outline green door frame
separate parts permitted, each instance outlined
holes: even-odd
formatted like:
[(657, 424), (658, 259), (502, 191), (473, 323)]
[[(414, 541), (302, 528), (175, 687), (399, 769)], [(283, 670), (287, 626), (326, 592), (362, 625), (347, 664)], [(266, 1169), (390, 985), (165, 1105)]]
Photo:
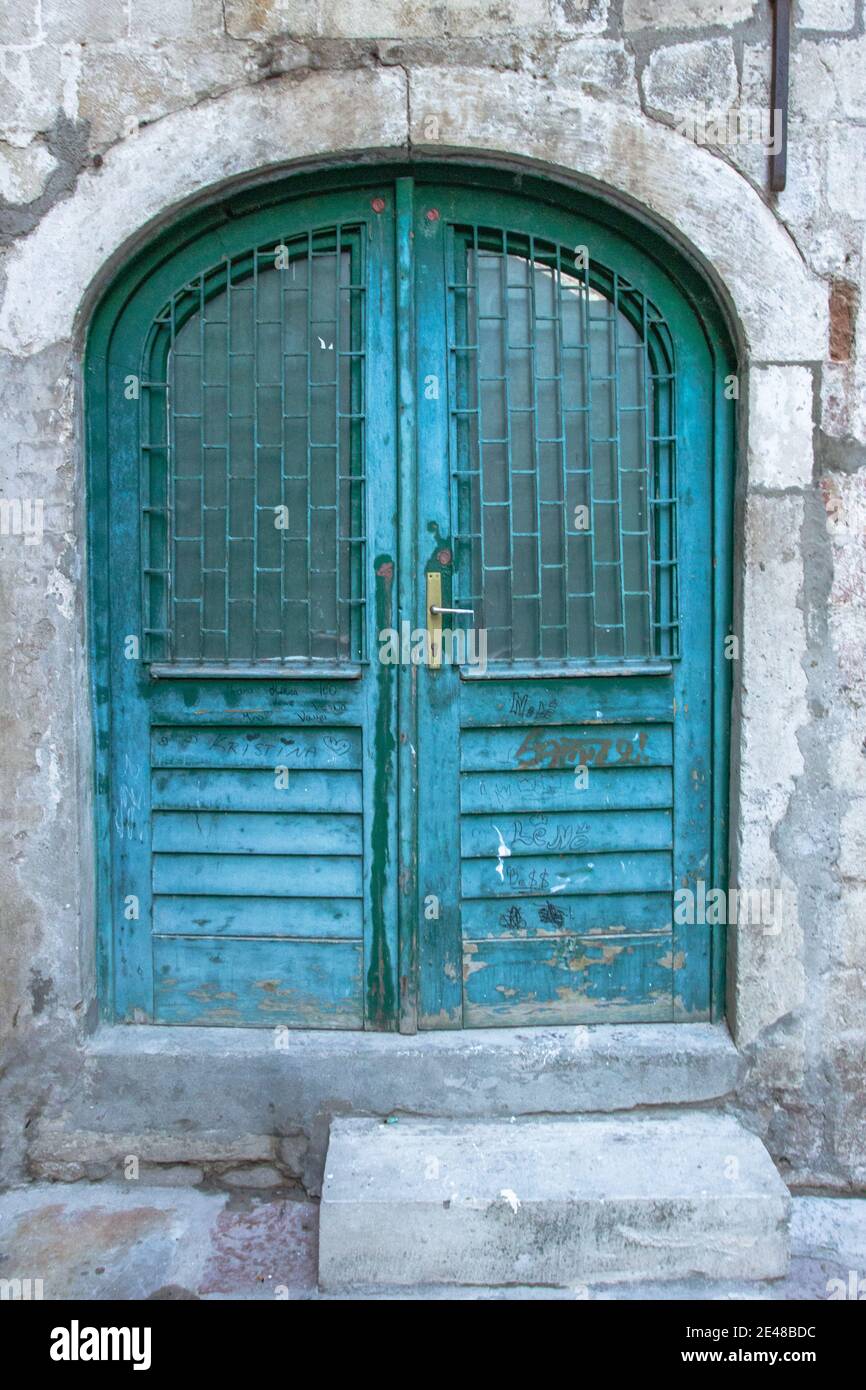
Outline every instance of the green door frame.
[[(643, 270), (642, 289), (654, 299), (679, 300), (712, 363), (712, 391), (703, 403), (712, 449), (712, 621), (711, 764), (712, 848), (706, 878), (716, 887), (727, 888), (731, 665), (724, 655), (724, 642), (732, 623), (732, 537), (736, 408), (726, 395), (726, 379), (736, 372), (736, 356), (723, 311), (706, 279), (683, 253), (657, 231), (601, 199), (552, 178), (469, 164), (417, 161), (299, 173), (251, 187), (195, 210), (158, 235), (119, 272), (98, 304), (90, 324), (85, 359), (91, 688), (94, 714), (98, 985), (102, 1018), (116, 1020), (110, 833), (111, 812), (108, 545), (107, 488), (112, 388), (104, 371), (117, 322), (132, 293), (156, 270), (210, 233), (218, 238), (228, 219), (324, 191), (378, 189), (385, 181), (394, 185), (396, 230), (395, 266), (398, 498), (397, 617), (417, 626), (421, 609), (416, 518), (419, 390), (415, 320), (416, 271), (413, 234), (425, 185), (436, 183), (509, 194), (532, 200), (538, 208), (577, 215), (590, 234), (593, 246), (625, 247), (632, 262)], [(418, 742), (418, 667), (398, 666), (398, 747), (397, 982), (400, 1030), (413, 1033), (419, 1020), (418, 950), (421, 903), (417, 861), (418, 789), (415, 773)], [(725, 930), (716, 928), (712, 936), (710, 1017), (724, 1015)]]

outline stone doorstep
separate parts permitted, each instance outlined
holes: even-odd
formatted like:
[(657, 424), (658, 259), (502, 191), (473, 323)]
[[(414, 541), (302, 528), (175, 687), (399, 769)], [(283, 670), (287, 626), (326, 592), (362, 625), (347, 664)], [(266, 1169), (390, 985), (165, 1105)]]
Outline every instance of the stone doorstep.
[(168, 1164), (271, 1163), (275, 1135), (283, 1135), (278, 1164), (300, 1179), (310, 1194), (319, 1193), (332, 1116), (412, 1114), (453, 1119), (614, 1112), (640, 1107), (710, 1103), (734, 1092), (747, 1068), (723, 1023), (615, 1025), (427, 1032), (414, 1035), (300, 1030), (281, 1035), (278, 1048), (272, 1030), (138, 1025), (100, 1027), (81, 1047), (83, 1075), (59, 1110), (47, 1110), (29, 1153), (34, 1176), (65, 1180), (109, 1175), (79, 1164), (113, 1163), (129, 1152), (148, 1162)]
[(387, 1115), (396, 1111), (445, 1117), (614, 1111), (642, 1105), (693, 1104), (720, 1098), (736, 1090), (746, 1068), (724, 1024), (698, 1023), (438, 1031), (406, 1035), (385, 1033), (300, 1030), (281, 1035), (279, 1047), (271, 1030), (154, 1026), (103, 1026), (83, 1044), (84, 1085), (69, 1102), (68, 1121), (74, 1128), (99, 1129), (87, 1118), (104, 1112), (106, 1127), (116, 1131), (209, 1130), (256, 1135), (290, 1131), (326, 1110)]
[(652, 1115), (506, 1121), (336, 1120), (332, 1124), (320, 1213), (319, 1279), (322, 1289), (412, 1285), (545, 1285), (559, 1287), (614, 1282), (691, 1278), (763, 1280), (783, 1277), (788, 1267), (790, 1196), (761, 1141), (731, 1116), (695, 1111)]

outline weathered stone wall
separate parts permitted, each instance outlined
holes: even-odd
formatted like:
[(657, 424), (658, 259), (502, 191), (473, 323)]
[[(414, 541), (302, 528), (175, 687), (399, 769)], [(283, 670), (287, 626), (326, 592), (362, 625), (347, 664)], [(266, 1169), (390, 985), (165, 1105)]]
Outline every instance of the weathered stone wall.
[(455, 0), (435, 5), (389, 0), (0, 0), (0, 387), (4, 499), (44, 499), (44, 538), (0, 534), (4, 774), (0, 1031), (7, 1044), (8, 1129), (4, 1171), (24, 1173), (28, 1136), (58, 1085), (75, 1085), (76, 1043), (94, 1016), (92, 810), (79, 367), (86, 318), (100, 287), (134, 242), (184, 202), (242, 177), (348, 151), (428, 155), (447, 149), (510, 163), (531, 158), (563, 177), (588, 180), (665, 228), (700, 261), (728, 308), (742, 352), (737, 574), (738, 657), (733, 755), (733, 869), (742, 887), (782, 887), (786, 914), (778, 934), (747, 927), (731, 934), (729, 1019), (752, 1066), (738, 1100), (792, 1182), (841, 1188), (866, 1182), (866, 727), (866, 328), (861, 306), (866, 218), (866, 42), (862, 0), (800, 0), (795, 9), (787, 189), (770, 197), (761, 141), (696, 143), (681, 127), (709, 112), (763, 112), (769, 107), (770, 6), (762, 0)]

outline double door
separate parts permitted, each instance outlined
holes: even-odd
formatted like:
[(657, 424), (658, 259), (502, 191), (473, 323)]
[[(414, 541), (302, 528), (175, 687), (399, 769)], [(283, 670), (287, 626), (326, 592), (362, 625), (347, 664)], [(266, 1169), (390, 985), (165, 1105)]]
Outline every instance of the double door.
[(179, 1024), (402, 1029), (660, 1020), (709, 1016), (714, 929), (674, 922), (674, 892), (709, 877), (711, 854), (712, 360), (692, 310), (647, 255), (602, 222), (512, 193), (415, 181), (408, 176), (250, 209), (218, 221), (156, 263), (124, 303), (104, 359), (89, 361), (106, 397), (108, 483), (104, 506), (107, 611), (97, 618), (108, 648), (109, 842), (103, 847), (111, 919), (108, 967), (116, 1018)]

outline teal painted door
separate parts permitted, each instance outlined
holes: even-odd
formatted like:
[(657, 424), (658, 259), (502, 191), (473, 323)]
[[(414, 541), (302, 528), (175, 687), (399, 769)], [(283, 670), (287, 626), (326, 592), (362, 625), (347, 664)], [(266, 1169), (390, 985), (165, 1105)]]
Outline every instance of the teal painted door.
[[(676, 927), (672, 893), (718, 875), (719, 755), (725, 728), (717, 675), (719, 490), (713, 461), (719, 438), (720, 355), (681, 283), (584, 200), (585, 210), (409, 171), (303, 196), (265, 190), (186, 222), (131, 264), (99, 311), (88, 347), (92, 603), (100, 818), (101, 984), (108, 1017), (159, 1023), (393, 1029), (707, 1018), (718, 990), (720, 949), (711, 927)], [(438, 594), (448, 641), (442, 665), (382, 659), (395, 632), (402, 657), (431, 626), (430, 593)]]
[(711, 873), (712, 805), (713, 359), (695, 315), (647, 256), (603, 224), (517, 197), (435, 185), (420, 190), (415, 217), (418, 438), (420, 489), (418, 545), (422, 568), (440, 574), (445, 606), (472, 611), (450, 621), (478, 631), (461, 664), (421, 672), (419, 754), (420, 1026), (443, 1027), (641, 1021), (711, 1016), (712, 927), (674, 925), (674, 888), (693, 889)]
[(355, 1028), (396, 1026), (394, 674), (375, 660), (377, 631), (390, 621), (395, 546), (394, 255), (393, 189), (329, 195), (224, 219), (148, 274), (125, 305), (107, 348), (108, 471), (105, 506), (110, 606), (105, 638), (109, 652), (112, 969), (116, 1016), (164, 1023)]

